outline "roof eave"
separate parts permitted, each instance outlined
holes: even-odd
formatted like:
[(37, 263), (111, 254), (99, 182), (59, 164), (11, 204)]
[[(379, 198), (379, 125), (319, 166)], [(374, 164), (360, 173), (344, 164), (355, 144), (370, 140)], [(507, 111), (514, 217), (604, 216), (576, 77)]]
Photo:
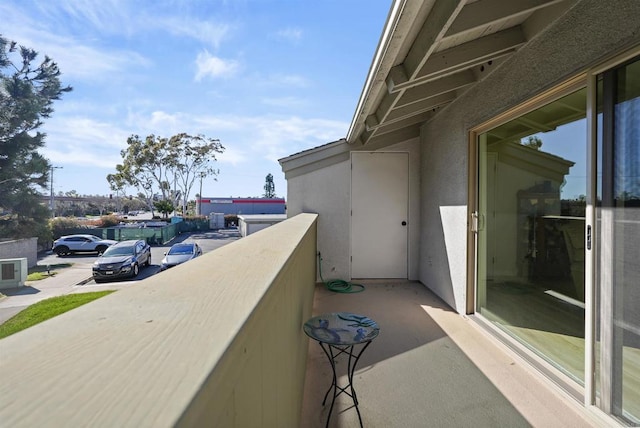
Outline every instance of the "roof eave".
[(362, 91), (347, 134), (346, 141), (350, 144), (356, 143), (365, 126), (365, 120), (367, 116), (375, 106), (376, 101), (381, 91), (387, 91), (386, 79), (390, 69), (396, 64), (398, 54), (401, 50), (406, 35), (409, 31), (418, 15), (416, 11), (421, 7), (425, 0), (394, 0), (389, 13)]

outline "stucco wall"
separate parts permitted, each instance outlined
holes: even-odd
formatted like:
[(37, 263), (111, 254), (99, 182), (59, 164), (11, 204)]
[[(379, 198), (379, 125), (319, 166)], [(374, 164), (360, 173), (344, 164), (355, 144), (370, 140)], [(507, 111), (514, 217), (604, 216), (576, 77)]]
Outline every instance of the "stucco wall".
[(579, 2), (552, 26), (539, 35), (486, 78), (440, 112), (434, 119), (423, 126), (421, 135), (422, 153), (422, 172), (421, 252), (419, 279), (459, 312), (464, 313), (466, 301), (466, 254), (468, 159), (468, 137), (470, 129), (599, 62), (616, 52), (640, 42), (640, 0), (618, 0), (604, 2), (600, 0), (584, 0)]
[[(322, 255), (322, 274), (324, 279), (350, 279), (350, 234), (351, 180), (350, 159), (330, 166), (288, 179), (288, 198), (287, 215), (291, 217), (303, 212), (318, 213), (318, 249)], [(408, 223), (409, 249), (408, 272), (409, 279), (417, 279), (419, 270), (420, 192), (420, 143), (418, 138), (385, 148), (383, 151), (401, 151), (409, 153), (409, 214)]]
[(349, 251), (350, 209), (350, 161), (345, 161), (302, 175), (287, 180), (288, 185), (287, 194), (288, 201), (287, 212), (288, 217), (293, 217), (300, 213), (318, 213), (317, 229), (318, 237), (318, 250), (322, 255), (322, 272), (324, 279), (350, 279)]
[(37, 238), (30, 238), (7, 241), (0, 241), (0, 259), (27, 258), (28, 267), (32, 267), (37, 265)]

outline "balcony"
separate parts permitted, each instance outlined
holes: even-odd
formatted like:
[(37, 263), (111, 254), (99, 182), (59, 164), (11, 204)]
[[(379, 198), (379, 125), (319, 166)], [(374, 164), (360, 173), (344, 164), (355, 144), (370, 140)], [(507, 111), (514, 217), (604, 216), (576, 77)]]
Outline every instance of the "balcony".
[[(320, 405), (330, 381), (330, 366), (317, 343), (309, 341), (300, 327), (313, 313), (347, 311), (366, 314), (378, 322), (382, 331), (359, 361), (355, 382), (365, 427), (460, 426), (592, 426), (605, 425), (534, 372), (526, 364), (466, 318), (455, 313), (419, 282), (369, 280), (363, 293), (337, 295), (316, 284), (316, 215), (302, 214), (173, 269), (0, 341), (0, 419), (5, 426), (163, 427), (167, 426), (324, 427), (328, 408)], [(331, 427), (358, 426), (356, 412), (342, 394), (333, 413)], [(344, 375), (344, 364), (339, 364), (337, 373)]]
[[(380, 334), (364, 352), (359, 362), (354, 380), (364, 427), (515, 427), (526, 426), (545, 427), (610, 426), (611, 423), (588, 411), (540, 375), (519, 357), (491, 336), (473, 320), (459, 315), (419, 282), (392, 280), (364, 281), (365, 291), (357, 294), (340, 294), (329, 291), (322, 285), (316, 286), (313, 313), (349, 311), (367, 315), (380, 325)], [(331, 369), (326, 356), (316, 342), (310, 343), (306, 376), (302, 419), (304, 427), (325, 427), (329, 405), (322, 407), (321, 402), (331, 381)], [(330, 427), (359, 427), (357, 414), (349, 397), (341, 394), (333, 411)], [(346, 360), (337, 368), (344, 384), (346, 378)]]

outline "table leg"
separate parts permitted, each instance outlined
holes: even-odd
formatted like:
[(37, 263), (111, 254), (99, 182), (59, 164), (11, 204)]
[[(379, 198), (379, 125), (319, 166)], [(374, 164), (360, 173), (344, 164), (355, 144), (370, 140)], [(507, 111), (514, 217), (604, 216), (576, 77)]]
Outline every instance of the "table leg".
[[(360, 411), (359, 410), (357, 396), (353, 384), (353, 378), (358, 360), (364, 351), (371, 342), (366, 342), (359, 352), (355, 353), (355, 345), (347, 345), (342, 347), (335, 345), (330, 345), (318, 342), (327, 356), (332, 368), (333, 377), (331, 385), (325, 394), (322, 404), (324, 406), (330, 392), (333, 388), (333, 395), (327, 419), (326, 426), (328, 428), (336, 397), (342, 393), (349, 395), (352, 399), (359, 419), (360, 427), (363, 427)], [(338, 386), (335, 359), (342, 353), (348, 354), (348, 365), (347, 370), (348, 384), (343, 387)], [(337, 351), (334, 355), (334, 350)]]

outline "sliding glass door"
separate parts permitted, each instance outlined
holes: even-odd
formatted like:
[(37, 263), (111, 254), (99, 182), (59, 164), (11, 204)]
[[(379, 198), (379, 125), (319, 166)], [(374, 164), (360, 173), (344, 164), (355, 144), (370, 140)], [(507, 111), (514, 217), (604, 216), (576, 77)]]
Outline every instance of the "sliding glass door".
[(584, 380), (584, 259), (584, 242), (586, 194), (586, 89), (582, 88), (479, 135), (479, 197), (477, 265), (477, 312), (578, 383)]
[(477, 137), (477, 219), (474, 223), (476, 272), (475, 310), (508, 336), (556, 369), (562, 378), (584, 386), (585, 401), (628, 423), (640, 425), (640, 57), (620, 64), (604, 67), (581, 85), (578, 79), (527, 109), (492, 127), (485, 128)]
[(579, 397), (582, 391), (585, 404), (597, 406), (619, 420), (636, 426), (640, 425), (640, 57), (628, 55), (572, 80), (510, 113), (503, 121), (497, 120), (476, 131), (477, 177), (476, 211), (471, 230), (475, 237), (475, 311), (505, 334), (525, 356)]

